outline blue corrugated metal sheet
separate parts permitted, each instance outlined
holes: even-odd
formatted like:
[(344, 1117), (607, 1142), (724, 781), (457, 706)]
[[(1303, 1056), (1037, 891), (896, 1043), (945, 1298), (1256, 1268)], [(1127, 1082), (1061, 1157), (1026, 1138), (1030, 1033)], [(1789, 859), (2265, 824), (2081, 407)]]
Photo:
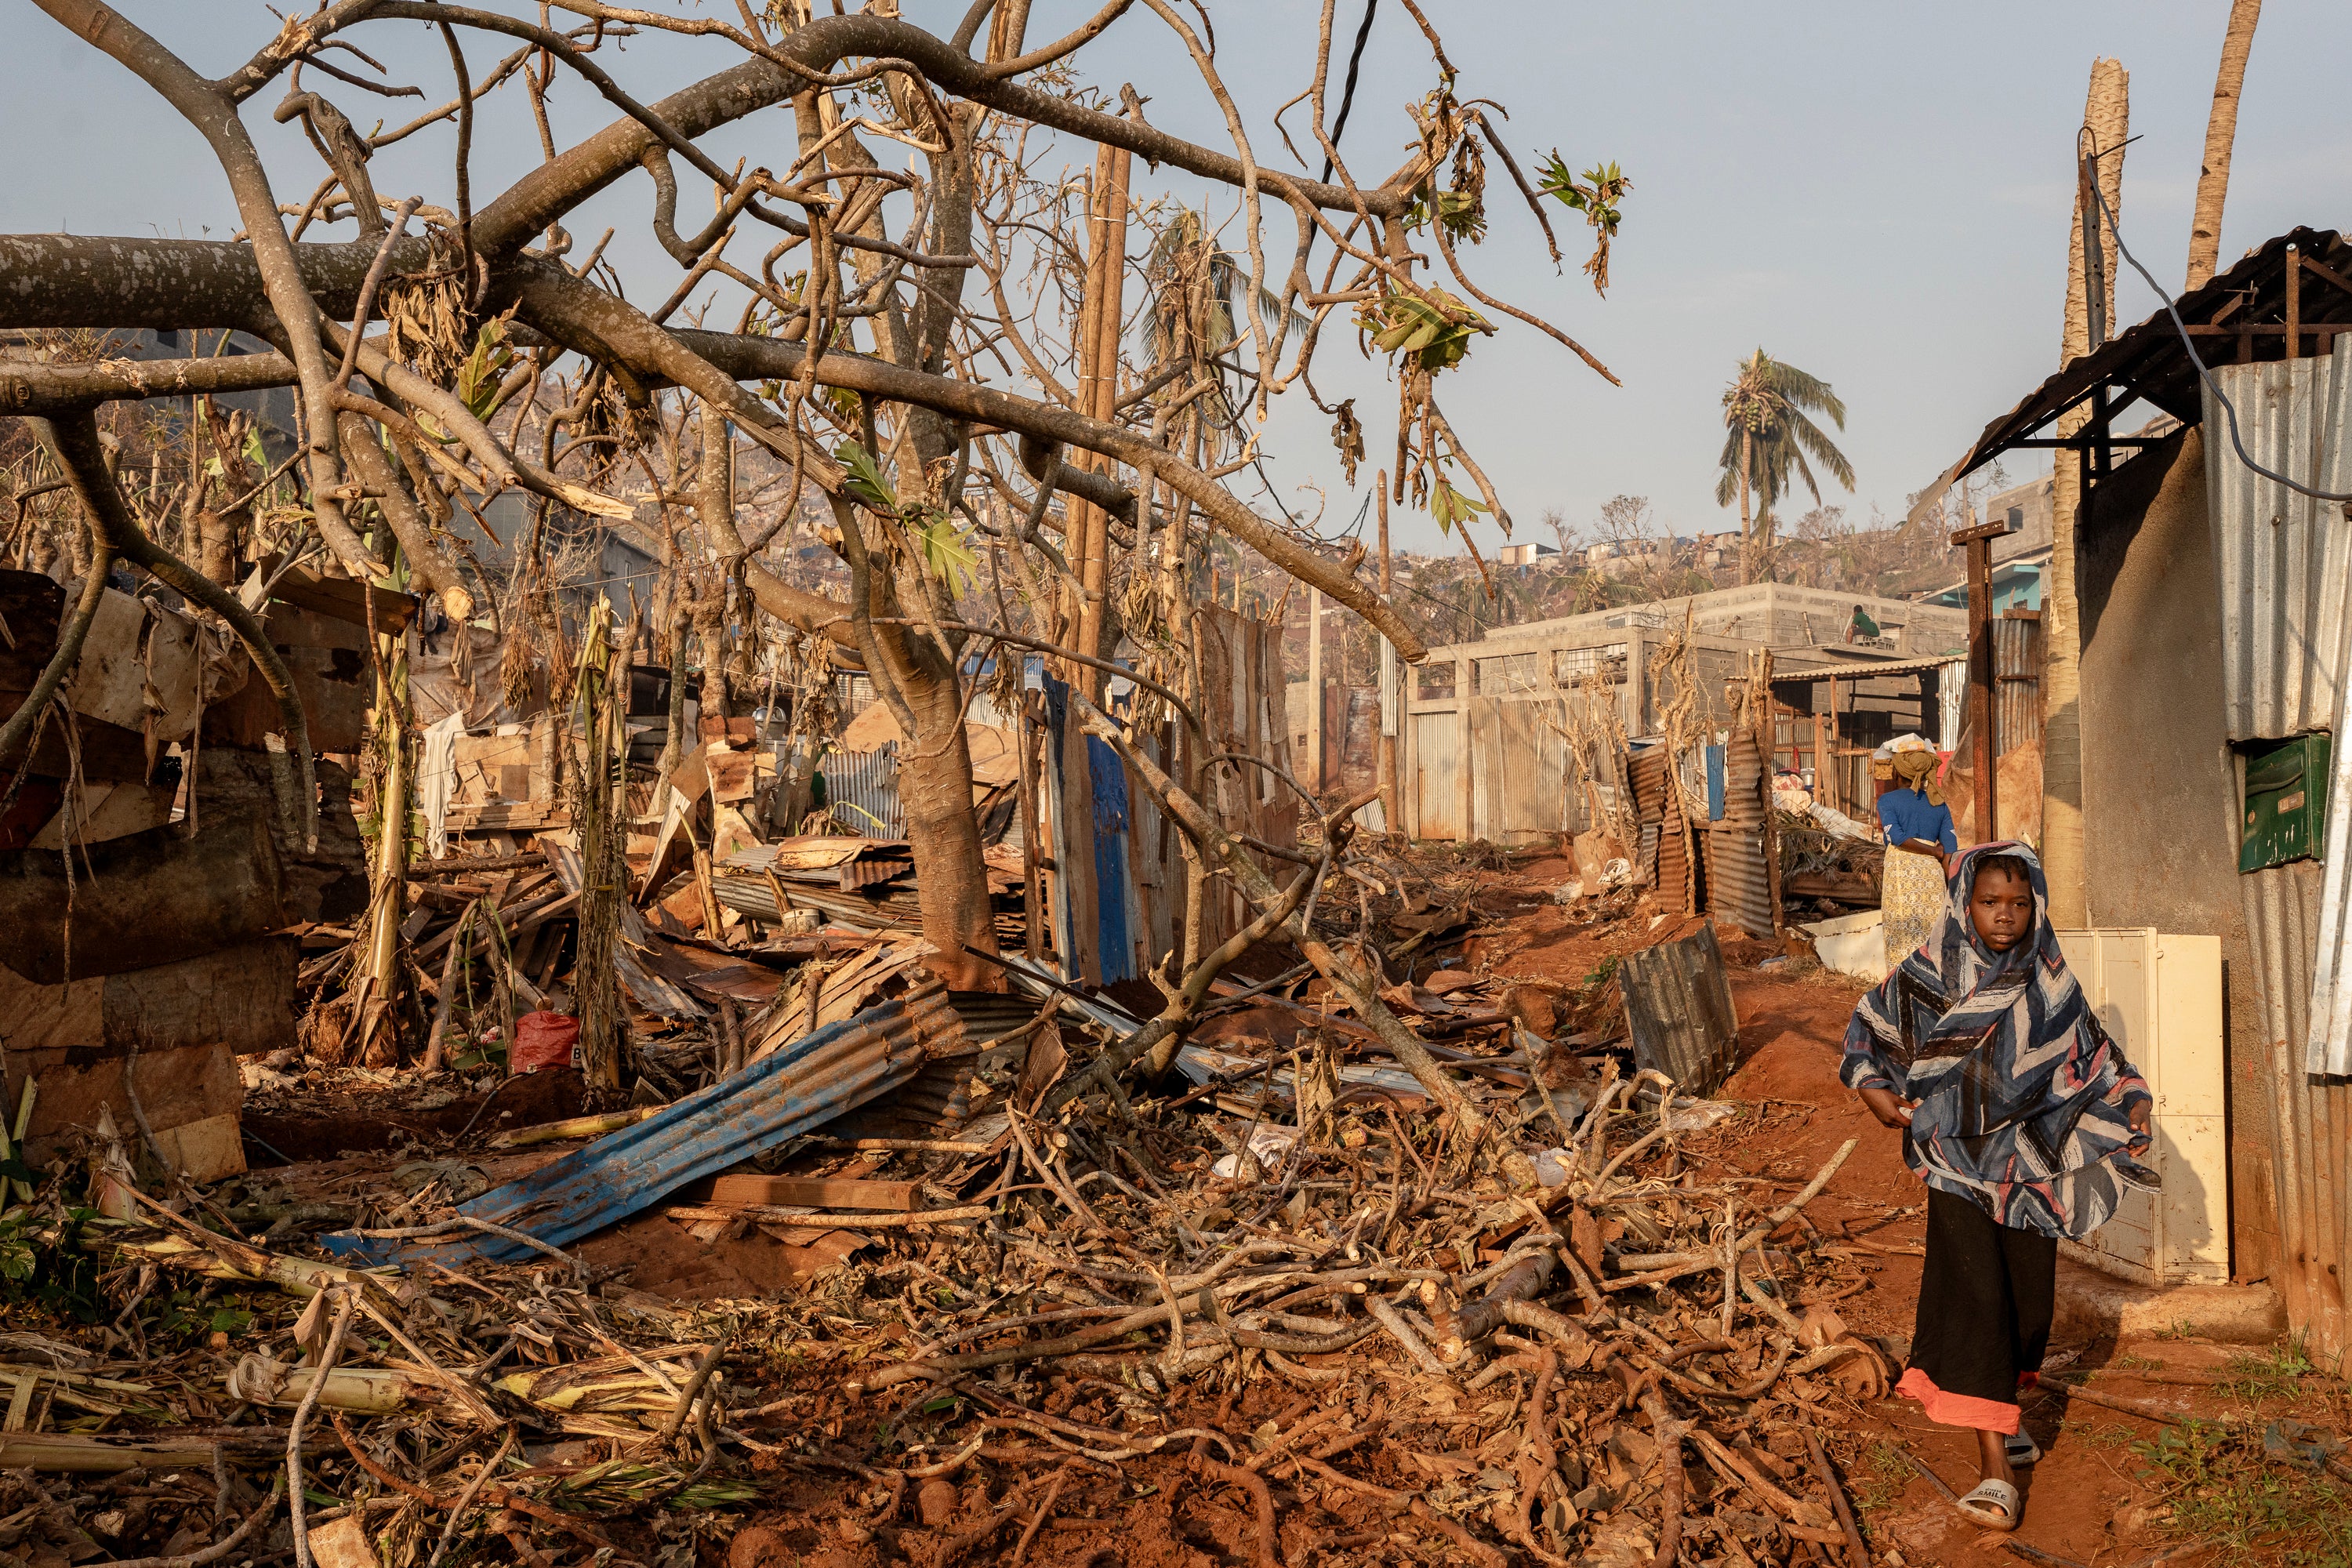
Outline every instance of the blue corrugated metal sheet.
[[(912, 1079), (929, 1058), (961, 1047), (962, 1025), (944, 989), (931, 983), (901, 999), (878, 1005), (761, 1058), (733, 1076), (675, 1102), (646, 1121), (604, 1137), (523, 1178), (459, 1205), (457, 1213), (522, 1230), (551, 1245), (562, 1246), (646, 1208), (685, 1185), (819, 1126)], [(476, 1239), (421, 1247), (404, 1253), (405, 1260), (478, 1258), (521, 1263), (540, 1255), (519, 1244), (487, 1235)], [(355, 1237), (328, 1237), (327, 1245), (345, 1256), (384, 1256), (383, 1245)]]
[(1129, 797), (1125, 769), (1116, 752), (1099, 737), (1087, 736), (1091, 783), (1097, 897), (1099, 960), (1102, 981), (1106, 984), (1136, 977), (1135, 955), (1128, 924), (1131, 893), (1128, 848)]

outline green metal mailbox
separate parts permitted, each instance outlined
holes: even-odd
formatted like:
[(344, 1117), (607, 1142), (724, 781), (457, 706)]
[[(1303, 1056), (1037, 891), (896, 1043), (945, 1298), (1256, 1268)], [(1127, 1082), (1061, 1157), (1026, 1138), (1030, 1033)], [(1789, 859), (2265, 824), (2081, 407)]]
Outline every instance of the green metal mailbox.
[(2324, 839), (2332, 738), (2324, 731), (2280, 741), (2260, 742), (2244, 752), (2244, 781), (2240, 871), (2250, 872), (2318, 854)]

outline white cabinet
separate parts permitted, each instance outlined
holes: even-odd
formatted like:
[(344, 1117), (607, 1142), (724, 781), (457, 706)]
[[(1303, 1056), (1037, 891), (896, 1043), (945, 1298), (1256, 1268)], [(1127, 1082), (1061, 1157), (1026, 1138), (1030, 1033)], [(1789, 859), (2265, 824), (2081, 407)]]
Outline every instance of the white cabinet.
[(2060, 1244), (2067, 1255), (2113, 1275), (2147, 1285), (2223, 1282), (2229, 1279), (2228, 1172), (2221, 949), (2218, 936), (2160, 934), (2153, 929), (2060, 931), (2059, 942), (2090, 1006), (2131, 1062), (2144, 1074), (2155, 1097), (2152, 1148), (2144, 1161), (2162, 1180), (2159, 1193), (2126, 1188), (2116, 1216), (2083, 1242)]

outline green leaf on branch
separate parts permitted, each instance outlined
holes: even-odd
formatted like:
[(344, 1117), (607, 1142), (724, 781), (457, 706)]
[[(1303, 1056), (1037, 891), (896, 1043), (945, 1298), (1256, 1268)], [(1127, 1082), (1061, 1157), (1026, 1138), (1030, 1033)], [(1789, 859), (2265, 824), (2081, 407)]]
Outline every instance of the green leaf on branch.
[(1586, 171), (1580, 180), (1572, 174), (1556, 149), (1538, 167), (1538, 188), (1573, 210), (1583, 213), (1595, 236), (1595, 251), (1581, 268), (1592, 279), (1597, 293), (1606, 293), (1610, 248), (1622, 220), (1621, 204), (1633, 184), (1614, 162)]
[(1467, 524), (1475, 517), (1487, 511), (1487, 506), (1454, 488), (1442, 477), (1435, 480), (1430, 496), (1429, 512), (1439, 523), (1443, 531), (1450, 534), (1455, 523)]
[(512, 350), (506, 345), (506, 321), (499, 317), (482, 323), (476, 344), (459, 368), (454, 389), (478, 419), (487, 417), (503, 376), (516, 357)]
[(857, 441), (844, 441), (833, 454), (846, 468), (845, 485), (854, 499), (872, 510), (886, 515), (895, 515), (898, 510), (888, 481), (874, 457)]
[(1392, 290), (1381, 300), (1365, 306), (1359, 316), (1359, 327), (1371, 334), (1373, 345), (1385, 353), (1416, 356), (1422, 369), (1433, 372), (1452, 367), (1465, 358), (1474, 333), (1492, 330), (1484, 317), (1443, 290), (1433, 288), (1425, 290), (1443, 309), (1415, 295)]
[(961, 597), (976, 573), (978, 555), (965, 542), (950, 517), (936, 513), (926, 513), (914, 520), (913, 531), (927, 569)]

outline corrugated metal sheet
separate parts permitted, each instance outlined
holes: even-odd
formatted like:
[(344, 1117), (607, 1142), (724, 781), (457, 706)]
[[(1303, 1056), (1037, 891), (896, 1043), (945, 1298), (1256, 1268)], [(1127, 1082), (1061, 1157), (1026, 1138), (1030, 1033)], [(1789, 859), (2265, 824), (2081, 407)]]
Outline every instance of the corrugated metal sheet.
[[(783, 879), (787, 897), (797, 907), (814, 908), (829, 919), (866, 929), (920, 931), (922, 916), (913, 886), (899, 884), (865, 891), (845, 892), (835, 887)], [(774, 894), (764, 875), (716, 873), (712, 880), (713, 893), (722, 906), (768, 924), (780, 919)]]
[[(2232, 1076), (2265, 1086), (2272, 1100), (2266, 1119), (2277, 1131), (2260, 1153), (2269, 1169), (2279, 1235), (2279, 1271), (2272, 1282), (2284, 1296), (2291, 1323), (2307, 1335), (2307, 1352), (2321, 1365), (2333, 1364), (2352, 1349), (2344, 1312), (2344, 1260), (2352, 1259), (2352, 1083), (2314, 1077), (2305, 1070), (2304, 1058), (2324, 872), (2316, 862), (2300, 860), (2241, 877), (2263, 1026), (2258, 1046), (2265, 1054), (2255, 1073)], [(2241, 1194), (2238, 1202), (2259, 1201), (2259, 1194)]]
[[(2342, 700), (2340, 684), (2352, 623), (2352, 535), (2341, 505), (2314, 501), (2257, 475), (2240, 461), (2226, 437), (2227, 419), (2206, 394), (2208, 496), (2218, 557), (2224, 632), (2221, 652), (2225, 724), (2232, 741), (2284, 737), (2336, 725)], [(2347, 438), (2352, 404), (2352, 343), (2341, 335), (2328, 356), (2214, 368), (2214, 378), (2235, 406), (2246, 450), (2263, 466), (2326, 491), (2352, 492), (2352, 441)]]
[[(1695, 908), (1692, 867), (1689, 860), (1685, 826), (1676, 796), (1669, 755), (1663, 745), (1653, 745), (1633, 754), (1628, 768), (1640, 823), (1657, 826), (1654, 886), (1670, 910), (1690, 913)], [(1650, 827), (1643, 826), (1644, 850)]]
[[(901, 999), (877, 1005), (800, 1039), (626, 1130), (610, 1133), (515, 1182), (490, 1190), (457, 1206), (457, 1213), (520, 1229), (551, 1245), (563, 1246), (650, 1206), (686, 1184), (820, 1126), (913, 1079), (931, 1057), (958, 1054), (963, 1044), (962, 1025), (945, 990), (931, 983)], [(517, 1243), (486, 1235), (477, 1239), (417, 1247), (402, 1255), (409, 1262), (483, 1258), (500, 1262), (525, 1262), (541, 1256)], [(347, 1237), (333, 1247), (346, 1256), (376, 1254), (363, 1238)]]
[(1735, 826), (1759, 827), (1765, 822), (1764, 761), (1754, 734), (1744, 731), (1733, 737), (1725, 749), (1725, 778), (1723, 822)]
[(1683, 1094), (1704, 1095), (1714, 1091), (1731, 1069), (1738, 1024), (1714, 928), (1706, 925), (1689, 936), (1625, 956), (1617, 972), (1638, 1068), (1665, 1072)]
[(2044, 647), (2041, 619), (2002, 617), (1993, 620), (1995, 667), (1995, 742), (1997, 754), (2004, 755), (2020, 746), (2039, 743), (2043, 731), (2040, 684)]
[[(2315, 1357), (2328, 1362), (2352, 1349), (2344, 1317), (2344, 1270), (2352, 1265), (2352, 1201), (2347, 1201), (2347, 1138), (2352, 1138), (2352, 1084), (2319, 1074), (2352, 1071), (2352, 1009), (2346, 1006), (2352, 865), (2352, 773), (2338, 761), (2330, 782), (2326, 859), (2295, 861), (2241, 877), (2263, 1026), (2256, 1047), (2265, 1058), (2235, 1081), (2264, 1085), (2271, 1098), (2269, 1136), (2252, 1152), (2272, 1180), (2279, 1232), (2279, 1288)], [(2320, 730), (2344, 731), (2347, 669), (2352, 669), (2352, 532), (2340, 504), (2315, 502), (2251, 471), (2225, 438), (2227, 419), (2206, 394), (2208, 496), (2221, 589), (2224, 719), (2232, 742), (2284, 738)], [(2243, 443), (2257, 463), (2324, 490), (2352, 490), (2352, 345), (2339, 336), (2329, 356), (2215, 368), (2216, 382), (2236, 407)]]
[[(2208, 483), (2221, 592), (2225, 721), (2231, 740), (2281, 739), (2322, 729), (2344, 733), (2348, 637), (2352, 627), (2352, 532), (2342, 506), (2299, 495), (2248, 468), (2225, 440), (2208, 442)], [(2324, 357), (2224, 367), (2214, 373), (2222, 391), (2237, 407), (2242, 436), (2255, 462), (2326, 490), (2352, 489), (2352, 355), (2340, 336), (2335, 353)], [(2352, 762), (2339, 738), (2329, 791), (2324, 877), (2313, 942), (2302, 1068), (2307, 1071), (2344, 1077), (2352, 1068)], [(2224, 428), (2218, 408), (2208, 407), (2208, 426), (2217, 434)]]
[[(826, 784), (828, 804), (845, 824), (880, 837), (903, 838), (906, 827), (898, 793), (897, 743), (893, 741), (870, 752), (830, 752), (821, 760), (818, 770)], [(844, 812), (844, 805), (857, 808)]]
[(1703, 837), (1706, 844), (1707, 900), (1711, 912), (1725, 916), (1751, 936), (1769, 938), (1775, 928), (1761, 825), (1740, 826), (1727, 822), (1712, 826)]

